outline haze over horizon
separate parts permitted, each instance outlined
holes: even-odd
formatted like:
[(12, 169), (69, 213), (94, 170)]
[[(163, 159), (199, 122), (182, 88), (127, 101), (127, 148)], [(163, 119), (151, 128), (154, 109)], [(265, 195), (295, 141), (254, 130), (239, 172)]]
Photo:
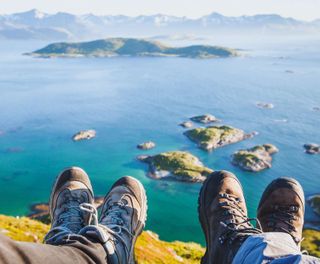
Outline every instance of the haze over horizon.
[(170, 0), (154, 1), (150, 2), (145, 0), (136, 0), (134, 6), (130, 0), (107, 0), (102, 5), (100, 0), (78, 0), (75, 6), (74, 1), (66, 0), (47, 1), (33, 0), (26, 2), (22, 2), (18, 0), (3, 0), (0, 4), (0, 14), (9, 14), (28, 11), (32, 9), (37, 9), (42, 12), (49, 13), (66, 12), (74, 14), (86, 14), (91, 13), (97, 15), (121, 15), (132, 16), (162, 14), (182, 17), (197, 18), (207, 15), (213, 12), (221, 13), (226, 16), (235, 16), (265, 14), (278, 14), (284, 17), (290, 17), (301, 20), (311, 21), (320, 18), (318, 10), (320, 10), (320, 0), (307, 0), (303, 1), (297, 0), (262, 0), (258, 2), (253, 0), (241, 0), (243, 1), (231, 0), (220, 1), (218, 0), (200, 0), (196, 3), (191, 0), (184, 1), (182, 9), (181, 6), (181, 1), (175, 0)]

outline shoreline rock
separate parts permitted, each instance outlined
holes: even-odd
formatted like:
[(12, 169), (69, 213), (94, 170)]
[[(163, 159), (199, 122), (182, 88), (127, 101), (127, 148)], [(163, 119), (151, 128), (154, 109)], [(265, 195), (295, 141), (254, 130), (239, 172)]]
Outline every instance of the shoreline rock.
[(207, 124), (215, 122), (217, 122), (221, 121), (214, 116), (210, 114), (205, 114), (203, 115), (195, 116), (190, 118), (190, 120), (191, 120), (198, 123)]
[(225, 126), (212, 126), (192, 129), (185, 132), (184, 133), (190, 140), (198, 144), (200, 148), (208, 151), (213, 150), (220, 147), (234, 143), (247, 139), (254, 137), (258, 132), (254, 132), (246, 134), (243, 130), (223, 125)]
[(203, 182), (209, 174), (214, 171), (206, 167), (202, 164), (198, 158), (187, 152), (181, 151), (173, 151), (171, 152), (166, 152), (162, 153), (152, 156), (142, 156), (138, 157), (139, 160), (149, 165), (148, 171), (147, 175), (152, 178), (157, 180), (162, 179), (172, 179), (178, 181), (188, 182), (192, 183), (199, 182)]
[(92, 129), (88, 130), (82, 130), (77, 133), (72, 137), (73, 141), (88, 140), (89, 140), (95, 137), (96, 135), (96, 131)]
[(137, 148), (143, 150), (147, 150), (152, 149), (156, 147), (156, 144), (152, 141), (146, 141), (148, 142), (144, 142), (142, 143), (137, 145)]
[(270, 144), (265, 144), (263, 145), (259, 145), (249, 149), (241, 150), (240, 150), (236, 152), (231, 156), (232, 158), (232, 164), (239, 167), (244, 170), (254, 172), (258, 172), (265, 169), (273, 167), (272, 166), (272, 156), (271, 156), (279, 151), (274, 145)]
[(312, 154), (312, 155), (316, 154), (320, 154), (320, 145), (312, 143), (308, 144), (306, 144), (304, 145), (305, 151), (308, 154)]

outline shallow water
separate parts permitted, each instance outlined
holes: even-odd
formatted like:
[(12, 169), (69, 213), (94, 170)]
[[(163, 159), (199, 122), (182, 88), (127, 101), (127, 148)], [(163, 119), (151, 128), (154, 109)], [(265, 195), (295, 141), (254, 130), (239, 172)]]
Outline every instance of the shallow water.
[[(313, 106), (320, 106), (320, 55), (318, 51), (319, 42), (300, 42), (280, 48), (270, 44), (266, 46), (251, 46), (246, 57), (225, 59), (199, 60), (170, 58), (52, 59), (34, 59), (20, 54), (42, 47), (45, 43), (1, 41), (0, 46), (0, 129), (3, 133), (0, 137), (0, 214), (22, 215), (28, 212), (30, 204), (47, 200), (56, 175), (66, 166), (75, 165), (83, 167), (90, 175), (96, 195), (104, 195), (113, 182), (123, 175), (131, 175), (141, 180), (147, 190), (149, 206), (147, 228), (156, 232), (164, 239), (204, 242), (199, 224), (196, 207), (200, 185), (151, 180), (144, 175), (146, 167), (134, 159), (137, 155), (147, 153), (151, 154), (171, 150), (186, 150), (196, 155), (208, 166), (216, 170), (225, 169), (237, 174), (245, 190), (250, 216), (254, 216), (260, 196), (267, 184), (276, 177), (285, 175), (294, 177), (300, 181), (307, 196), (320, 191), (320, 155), (312, 156), (304, 153), (302, 145), (308, 142), (320, 142), (319, 126), (320, 112), (312, 111)], [(199, 149), (182, 134), (184, 129), (177, 125), (191, 116), (203, 113), (212, 113), (227, 124), (243, 129), (248, 132), (256, 131), (260, 133), (257, 137), (207, 153)], [(230, 156), (235, 150), (263, 143), (274, 143), (281, 151), (274, 155), (273, 168), (256, 174), (244, 172), (230, 164)], [(77, 131), (90, 128), (97, 129), (97, 137), (90, 141), (73, 143), (70, 137)], [(137, 150), (135, 145), (146, 140), (154, 140), (158, 147), (150, 151)], [(259, 109), (254, 104), (259, 101), (272, 103), (276, 106), (273, 110)], [(315, 218), (309, 208), (307, 218)], [(294, 73), (285, 73), (287, 69)], [(284, 119), (288, 122), (278, 122)]]

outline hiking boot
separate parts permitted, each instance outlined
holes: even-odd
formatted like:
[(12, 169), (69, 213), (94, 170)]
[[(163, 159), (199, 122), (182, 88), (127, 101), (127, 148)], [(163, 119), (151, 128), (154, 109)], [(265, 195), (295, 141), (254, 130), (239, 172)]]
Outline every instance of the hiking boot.
[(141, 183), (136, 179), (127, 176), (120, 179), (114, 184), (109, 192), (106, 196), (101, 211), (101, 215), (99, 221), (100, 226), (111, 236), (111, 246), (109, 242), (107, 254), (109, 263), (113, 264), (134, 263), (134, 246), (137, 238), (141, 233), (145, 225), (147, 209), (147, 202), (145, 190)]
[(92, 207), (94, 199), (93, 198), (93, 192), (89, 178), (85, 171), (77, 167), (72, 167), (63, 171), (57, 178), (51, 193), (50, 201), (49, 205), (51, 218), (52, 222), (51, 229), (44, 239), (44, 242), (48, 244), (58, 244), (65, 237), (70, 234), (77, 234), (80, 230), (82, 228), (90, 223), (91, 219), (91, 214), (86, 210), (82, 210), (81, 207)]
[(299, 246), (302, 238), (302, 232), (304, 220), (304, 212), (305, 202), (303, 190), (299, 182), (291, 178), (278, 178), (270, 183), (264, 192), (259, 203), (257, 216), (260, 222), (263, 232), (284, 232), (290, 234), (293, 238), (296, 244)]
[(225, 171), (218, 171), (211, 174), (205, 181), (201, 189), (198, 202), (199, 219), (203, 230), (205, 234), (207, 249), (204, 257), (202, 258), (201, 263), (206, 263), (210, 264), (215, 263), (231, 263), (241, 245), (248, 236), (261, 233), (261, 231), (253, 226), (250, 221), (254, 219), (249, 219), (247, 215), (247, 210), (242, 187), (236, 176), (229, 172)]

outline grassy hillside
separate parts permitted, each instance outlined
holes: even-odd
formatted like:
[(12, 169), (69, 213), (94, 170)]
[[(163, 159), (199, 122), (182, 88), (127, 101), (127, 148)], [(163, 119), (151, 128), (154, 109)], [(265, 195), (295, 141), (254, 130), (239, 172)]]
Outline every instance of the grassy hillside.
[[(175, 242), (167, 242), (160, 240), (156, 234), (149, 231), (144, 231), (137, 241), (135, 253), (138, 264), (175, 264), (182, 263), (191, 264), (200, 263), (201, 256), (204, 254), (204, 248), (195, 243), (186, 243), (177, 241)], [(0, 233), (4, 234), (18, 241), (25, 241), (41, 243), (45, 234), (46, 234), (49, 229), (49, 225), (40, 222), (35, 220), (32, 220), (26, 217), (18, 218), (0, 215)], [(310, 230), (305, 230), (304, 235), (305, 239), (302, 243), (302, 248), (308, 250), (309, 254), (320, 257), (320, 231)]]
[[(160, 240), (156, 234), (149, 231), (144, 231), (137, 241), (135, 253), (138, 264), (158, 264), (162, 263), (169, 264), (176, 264), (181, 263), (192, 264), (199, 263), (201, 257), (204, 253), (204, 248), (195, 243), (172, 242), (171, 243)], [(0, 233), (4, 234), (15, 240), (41, 243), (50, 226), (35, 220), (32, 220), (26, 217), (18, 218), (8, 216), (0, 215)]]
[(169, 56), (178, 57), (201, 58), (205, 58), (226, 57), (235, 56), (238, 54), (235, 50), (223, 47), (202, 45), (197, 45), (185, 47), (169, 47), (157, 42), (142, 39), (124, 38), (111, 38), (107, 39), (97, 40), (88, 42), (70, 43), (64, 42), (51, 44), (43, 48), (27, 54), (28, 55), (44, 57), (77, 57), (81, 56), (100, 57), (123, 56)]

